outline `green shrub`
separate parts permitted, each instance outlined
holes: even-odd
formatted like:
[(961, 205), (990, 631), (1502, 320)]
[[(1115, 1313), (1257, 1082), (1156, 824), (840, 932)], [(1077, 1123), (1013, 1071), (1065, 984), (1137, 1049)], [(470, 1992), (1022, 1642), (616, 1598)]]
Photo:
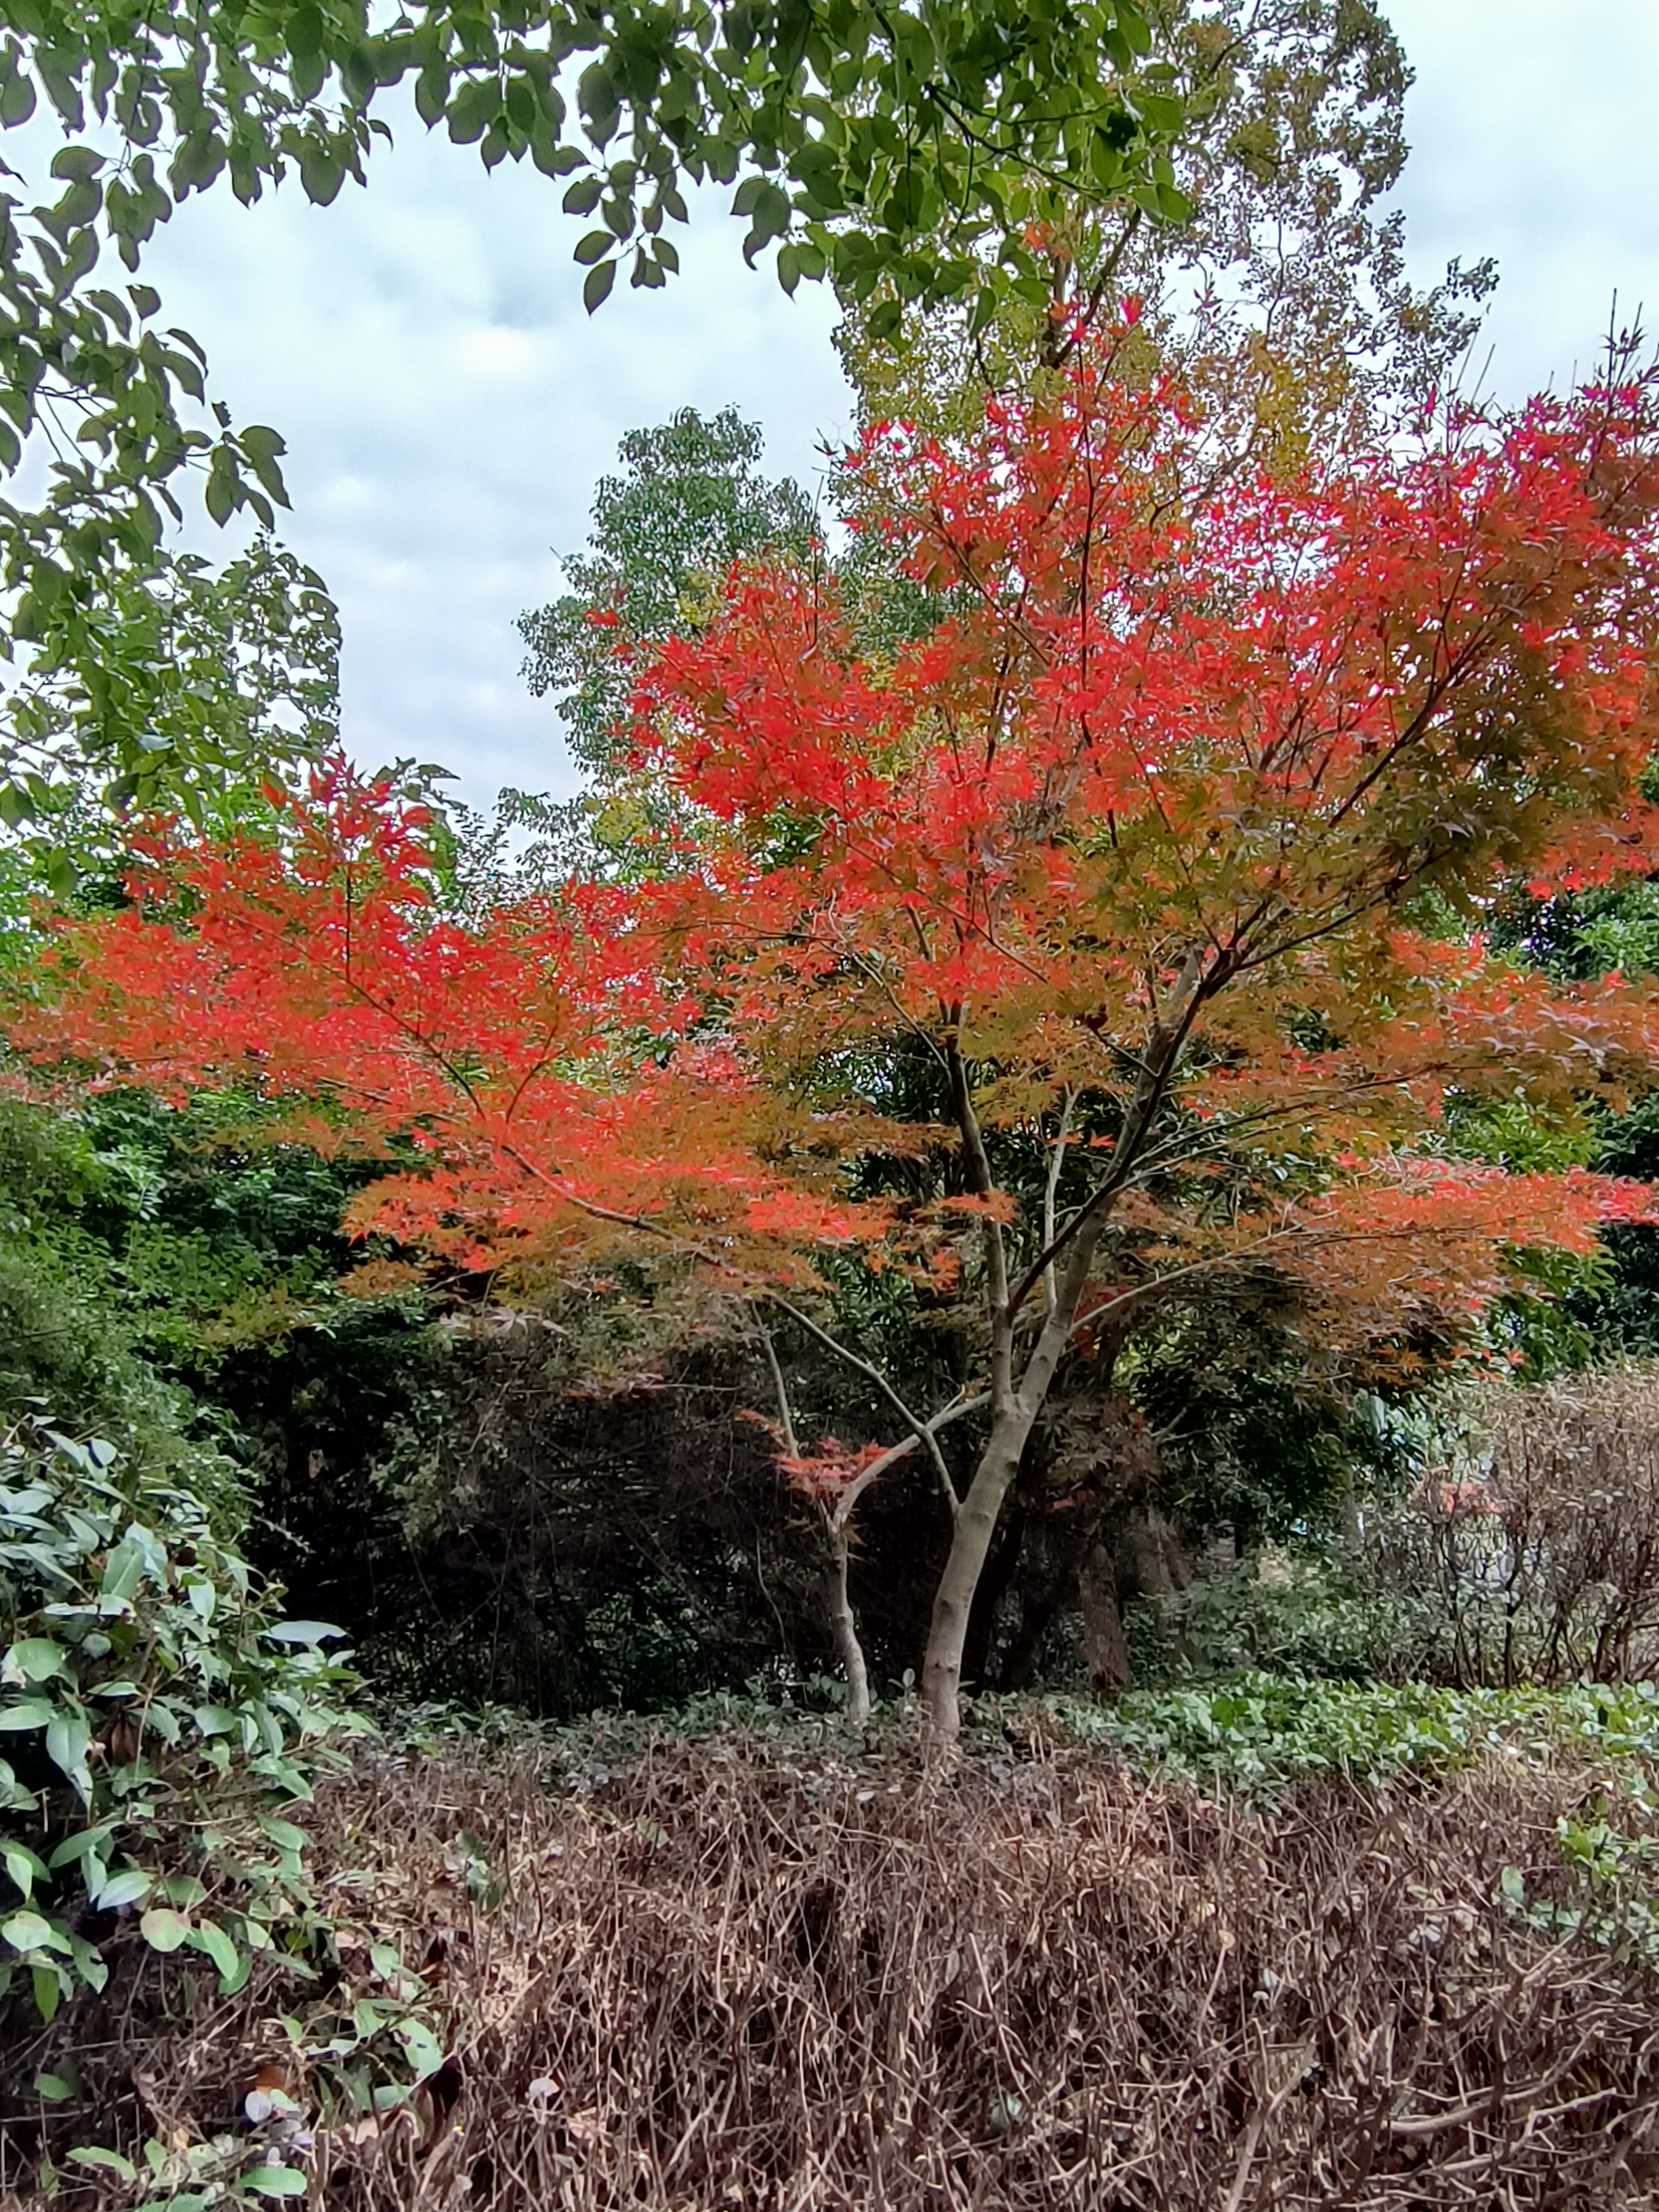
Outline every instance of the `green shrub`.
[(74, 1439), (40, 1418), (21, 1420), (0, 1442), (0, 1724), (12, 1756), (0, 1764), (0, 1863), (15, 1894), (0, 1923), (0, 1997), (24, 1974), (46, 2018), (80, 1987), (100, 1988), (106, 1972), (89, 1917), (141, 1911), (143, 1937), (158, 1952), (189, 1948), (209, 1959), (226, 1989), (240, 1988), (258, 1952), (304, 1948), (312, 1902), (303, 1869), (304, 1834), (282, 1809), (309, 1796), (319, 1772), (343, 1763), (342, 1744), (368, 1724), (350, 1707), (356, 1677), (323, 1648), (335, 1632), (320, 1624), (283, 1622), (243, 1560), (216, 1532), (202, 1500), (98, 1438)]
[(442, 2063), (425, 1985), (391, 1948), (338, 1927), (315, 1893), (302, 1809), (321, 1777), (345, 1769), (352, 1740), (372, 1732), (351, 1668), (325, 1649), (340, 1631), (280, 1617), (276, 1598), (215, 1524), (221, 1516), (171, 1475), (97, 1437), (72, 1437), (36, 1414), (0, 1437), (0, 2104), (33, 2092), (38, 2175), (48, 2195), (76, 2166), (115, 2178), (152, 2212), (201, 2212), (209, 2203), (304, 2193), (307, 2137), (295, 2110), (277, 2100), (252, 2135), (148, 2142), (140, 2164), (106, 2140), (110, 2117), (81, 2099), (76, 2049), (111, 2032), (105, 1984), (121, 1974), (114, 2016), (195, 2010), (190, 1980), (211, 1975), (222, 1998), (245, 1988), (284, 2037), (323, 2116), (366, 2114), (405, 2100)]
[(1249, 1671), (1358, 1680), (1398, 1674), (1397, 1658), (1416, 1657), (1434, 1636), (1423, 1598), (1382, 1588), (1341, 1557), (1266, 1553), (1221, 1572), (1200, 1576), (1178, 1594), (1139, 1601), (1127, 1610), (1126, 1626), (1134, 1684), (1142, 1688), (1173, 1687)]
[(1162, 1777), (1184, 1777), (1254, 1796), (1269, 1796), (1297, 1781), (1333, 1773), (1368, 1783), (1413, 1770), (1447, 1771), (1492, 1753), (1537, 1761), (1571, 1749), (1577, 1757), (1620, 1763), (1645, 1772), (1659, 1761), (1659, 1685), (1583, 1686), (1564, 1690), (1458, 1690), (1422, 1684), (1353, 1683), (1249, 1672), (1221, 1684), (1171, 1691), (1133, 1692), (1110, 1706), (1056, 1698), (1043, 1702), (1066, 1735)]

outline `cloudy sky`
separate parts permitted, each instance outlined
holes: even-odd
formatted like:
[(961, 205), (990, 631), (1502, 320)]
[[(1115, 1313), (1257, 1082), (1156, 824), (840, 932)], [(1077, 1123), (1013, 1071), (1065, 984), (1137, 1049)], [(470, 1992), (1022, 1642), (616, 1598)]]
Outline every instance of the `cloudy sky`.
[[(288, 191), (247, 211), (222, 191), (192, 202), (157, 243), (145, 272), (210, 351), (216, 388), (240, 419), (272, 422), (289, 441), (290, 544), (325, 574), (343, 611), (345, 733), (359, 759), (413, 756), (454, 769), (466, 797), (485, 802), (502, 783), (563, 793), (572, 786), (554, 714), (523, 689), (514, 617), (557, 587), (556, 555), (583, 542), (591, 490), (624, 431), (690, 404), (708, 411), (731, 402), (765, 428), (769, 466), (812, 480), (821, 442), (846, 434), (851, 409), (830, 341), (830, 303), (811, 286), (791, 301), (740, 262), (738, 223), (694, 221), (682, 278), (662, 292), (624, 295), (588, 320), (568, 258), (574, 228), (544, 179), (507, 167), (486, 176), (472, 151), (428, 138), (412, 119), (374, 163), (370, 186), (319, 211)], [(1505, 397), (1571, 374), (1591, 359), (1617, 292), (1622, 317), (1646, 299), (1659, 321), (1659, 9), (1651, 0), (1395, 0), (1391, 13), (1419, 75), (1408, 115), (1413, 155), (1403, 191), (1416, 276), (1431, 278), (1451, 256), (1498, 255), (1504, 279), (1489, 324), (1492, 385)]]

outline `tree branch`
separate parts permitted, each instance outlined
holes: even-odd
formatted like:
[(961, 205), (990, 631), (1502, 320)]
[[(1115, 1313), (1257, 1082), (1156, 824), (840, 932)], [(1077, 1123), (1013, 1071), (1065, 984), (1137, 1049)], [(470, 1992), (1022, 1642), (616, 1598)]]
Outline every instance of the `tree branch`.
[(960, 1506), (956, 1490), (930, 1425), (915, 1413), (876, 1367), (842, 1343), (776, 1290), (768, 1288), (763, 1294), (829, 1351), (871, 1382), (895, 1410), (917, 1441), (927, 1449), (953, 1511)]
[[(844, 1523), (861, 1495), (883, 1472), (915, 1449), (919, 1439), (914, 1433), (897, 1443), (862, 1470), (839, 1498), (832, 1520)], [(930, 1435), (953, 1421), (988, 1404), (989, 1393), (981, 1393), (969, 1398), (957, 1398), (924, 1425)], [(954, 1516), (959, 1509), (959, 1500), (947, 1477), (945, 1487), (945, 1498)]]
[[(1045, 1186), (1042, 1220), (1042, 1240), (1045, 1249), (1053, 1246), (1055, 1236), (1057, 1194), (1077, 1092), (1069, 1084), (1064, 1089), (1062, 1108), (1057, 1133), (1052, 1147)], [(1047, 1310), (1052, 1314), (1057, 1302), (1057, 1286), (1051, 1261), (1043, 1275)]]

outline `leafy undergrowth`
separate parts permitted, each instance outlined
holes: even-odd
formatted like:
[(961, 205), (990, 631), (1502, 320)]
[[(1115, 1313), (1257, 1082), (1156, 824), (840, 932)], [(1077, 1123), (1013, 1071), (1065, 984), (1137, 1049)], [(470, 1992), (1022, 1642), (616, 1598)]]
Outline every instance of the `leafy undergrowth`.
[[(455, 2206), (834, 2212), (834, 2208), (1238, 2207), (1645, 2206), (1659, 2186), (1659, 2045), (1649, 1759), (1659, 1705), (1647, 1692), (1474, 1701), (1261, 1681), (1098, 1709), (1051, 1701), (981, 1711), (962, 1758), (937, 1762), (902, 1709), (859, 1740), (833, 1717), (708, 1705), (674, 1723), (615, 1720), (555, 1733), (497, 1724), (493, 1748), (428, 1715), (401, 1747), (369, 1750), (308, 1811), (319, 1906), (336, 1929), (342, 2034), (415, 1991), (443, 2051), (412, 2101), (350, 2113), (330, 2100), (324, 2064), (290, 2037), (268, 1988), (217, 1989), (204, 1960), (159, 1961), (117, 1934), (107, 1990), (64, 2008), (39, 2047), (6, 2056), (5, 2185), (29, 2206), (33, 2175), (75, 2126), (131, 2159), (143, 2139), (164, 2147), (149, 2184), (58, 2166), (60, 2203), (214, 2203), (213, 2161), (247, 2168), (272, 2138), (313, 2203), (356, 2212)], [(27, 2105), (18, 2078), (59, 2053), (78, 2068), (76, 2112)], [(1244, 1790), (1219, 1786), (1231, 1733)]]
[(1491, 1757), (1537, 1767), (1566, 1757), (1618, 1765), (1622, 1790), (1641, 1791), (1659, 1753), (1659, 1685), (1580, 1686), (1563, 1690), (1458, 1690), (1419, 1684), (1343, 1683), (1323, 1679), (1248, 1673), (1202, 1688), (1133, 1694), (1111, 1705), (1057, 1698), (1043, 1703), (1058, 1734), (1163, 1778), (1184, 1777), (1261, 1799), (1309, 1778), (1334, 1774), (1374, 1784), (1408, 1770), (1444, 1773)]
[[(1130, 1693), (1109, 1704), (1067, 1695), (982, 1697), (969, 1705), (963, 1753), (981, 1769), (1008, 1759), (1011, 1746), (1081, 1752), (1158, 1781), (1188, 1781), (1266, 1805), (1291, 1785), (1326, 1778), (1374, 1786), (1409, 1773), (1442, 1777), (1489, 1759), (1533, 1768), (1571, 1761), (1584, 1769), (1606, 1767), (1619, 1792), (1641, 1796), (1659, 1765), (1659, 1684), (1582, 1685), (1565, 1689), (1461, 1690), (1425, 1684), (1352, 1683), (1318, 1677), (1243, 1671), (1203, 1686)], [(922, 1738), (919, 1707), (908, 1698), (878, 1707), (868, 1729), (855, 1735), (843, 1726), (835, 1705), (838, 1685), (812, 1680), (801, 1703), (714, 1692), (665, 1714), (597, 1713), (578, 1725), (537, 1724), (505, 1708), (472, 1711), (434, 1705), (387, 1719), (388, 1736), (404, 1751), (434, 1754), (483, 1746), (539, 1751), (548, 1772), (568, 1790), (587, 1790), (652, 1753), (741, 1740), (757, 1756), (812, 1766), (826, 1759), (914, 1765)]]
[(188, 2212), (214, 2203), (305, 2192), (306, 2175), (282, 2154), (305, 2130), (285, 2108), (258, 2140), (149, 2127), (141, 2074), (109, 2080), (107, 2053), (143, 2048), (157, 2021), (188, 2017), (202, 2065), (217, 2020), (239, 2024), (253, 2007), (299, 2051), (331, 2111), (352, 2115), (401, 2095), (441, 2064), (417, 1981), (389, 1957), (343, 1955), (337, 1917), (318, 1898), (305, 1820), (316, 1781), (351, 1771), (350, 1750), (371, 1733), (351, 1668), (324, 1648), (341, 1632), (321, 1623), (285, 1620), (226, 1532), (240, 1503), (228, 1484), (216, 1511), (149, 1458), (60, 1431), (37, 1411), (0, 1433), (0, 2202), (25, 2170), (40, 2193), (54, 2194), (90, 2177)]

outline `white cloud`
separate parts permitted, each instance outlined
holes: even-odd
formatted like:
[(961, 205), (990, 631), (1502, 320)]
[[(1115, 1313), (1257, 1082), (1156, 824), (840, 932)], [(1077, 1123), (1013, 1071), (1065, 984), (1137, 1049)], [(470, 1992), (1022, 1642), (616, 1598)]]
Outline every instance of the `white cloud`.
[(1659, 89), (1659, 11), (1650, 0), (1388, 0), (1387, 10), (1418, 73), (1407, 114), (1413, 153), (1399, 198), (1407, 211), (1413, 270), (1419, 281), (1437, 276), (1449, 257), (1498, 256), (1502, 281), (1474, 365), (1492, 351), (1490, 386), (1508, 400), (1591, 369), (1618, 295), (1620, 320), (1630, 320), (1644, 300), (1659, 316), (1659, 134), (1653, 121)]
[(331, 209), (312, 209), (292, 187), (246, 210), (222, 191), (190, 202), (156, 240), (145, 268), (173, 314), (208, 347), (215, 389), (240, 420), (269, 421), (287, 437), (293, 510), (283, 534), (329, 580), (343, 612), (345, 734), (355, 755), (370, 762), (409, 754), (454, 768), (465, 796), (485, 800), (502, 782), (567, 790), (572, 781), (553, 712), (521, 685), (515, 617), (558, 588), (556, 556), (583, 543), (594, 480), (612, 465), (620, 434), (690, 404), (708, 411), (731, 402), (766, 429), (768, 465), (814, 481), (820, 437), (848, 434), (852, 408), (830, 343), (833, 301), (805, 285), (793, 301), (740, 260), (741, 223), (723, 219), (724, 195), (694, 209), (690, 235), (678, 234), (684, 273), (658, 293), (623, 291), (589, 319), (569, 253), (580, 226), (560, 212), (558, 187), (529, 168), (483, 172), (475, 151), (429, 137), (411, 118), (374, 161), (367, 191), (348, 186)]

